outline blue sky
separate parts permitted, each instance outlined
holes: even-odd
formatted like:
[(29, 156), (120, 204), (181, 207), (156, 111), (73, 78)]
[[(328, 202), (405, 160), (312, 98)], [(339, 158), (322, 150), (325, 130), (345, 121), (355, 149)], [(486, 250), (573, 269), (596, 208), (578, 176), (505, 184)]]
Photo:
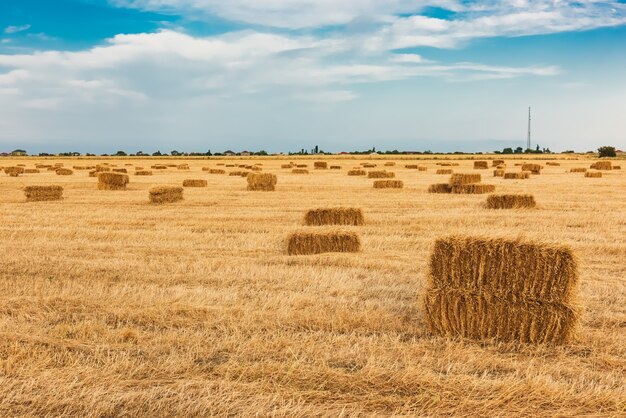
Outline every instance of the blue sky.
[(525, 144), (527, 106), (533, 106), (533, 142), (556, 151), (570, 149), (586, 151), (608, 143), (626, 149), (626, 130), (623, 122), (626, 111), (626, 1), (487, 0), (483, 1), (436, 0), (161, 0), (0, 0), (0, 151), (21, 147), (33, 152), (74, 150), (88, 152), (176, 150), (193, 151), (236, 149), (287, 151), (318, 145), (329, 152), (367, 148), (446, 151), (486, 151)]

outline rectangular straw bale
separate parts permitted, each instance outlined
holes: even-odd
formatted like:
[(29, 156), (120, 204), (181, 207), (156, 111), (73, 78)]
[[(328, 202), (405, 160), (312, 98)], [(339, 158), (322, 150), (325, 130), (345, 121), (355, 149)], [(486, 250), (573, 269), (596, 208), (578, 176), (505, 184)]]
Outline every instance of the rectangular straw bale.
[(156, 165), (151, 166), (152, 169), (157, 170), (166, 170), (168, 167), (166, 165), (158, 164)]
[(458, 163), (446, 162), (442, 162), (438, 164), (441, 166), (459, 166), (459, 164)]
[(299, 168), (308, 168), (308, 164), (297, 164), (296, 167)]
[(475, 173), (468, 174), (460, 173), (456, 173), (451, 176), (449, 183), (452, 185), (462, 185), (469, 184), (480, 183), (482, 179), (481, 174), (473, 174)]
[(505, 160), (499, 159), (496, 159), (492, 160), (492, 167), (497, 167), (497, 166), (505, 164)]
[(226, 164), (224, 163), (218, 163), (215, 165), (219, 166), (223, 166)]
[(473, 166), (474, 169), (487, 169), (489, 168), (488, 161), (480, 160), (476, 161), (474, 161)]
[(403, 181), (399, 180), (377, 180), (373, 182), (373, 187), (376, 188), (402, 188), (405, 186), (404, 185)]
[(177, 164), (177, 169), (180, 170), (189, 170), (190, 168), (188, 164), (179, 164), (178, 166)]
[(299, 168), (295, 168), (293, 169), (292, 170), (292, 174), (309, 174), (309, 173), (308, 169)]
[(602, 176), (602, 172), (599, 171), (595, 172), (594, 172), (589, 171), (585, 173), (585, 177), (592, 178), (601, 178)]
[(112, 170), (113, 172), (122, 173), (126, 173), (128, 172), (126, 168), (113, 168)]
[(336, 165), (331, 165), (330, 168), (332, 170), (339, 170), (343, 167)]
[(226, 164), (225, 167), (229, 168), (233, 168), (237, 166), (234, 164)]
[(363, 163), (360, 165), (364, 168), (375, 168), (377, 165), (378, 164), (370, 163)]
[(183, 187), (173, 186), (158, 186), (150, 189), (149, 192), (149, 199), (151, 203), (159, 204), (166, 203), (172, 203), (178, 201), (183, 200)]
[(428, 189), (429, 194), (430, 193), (451, 193), (453, 185), (452, 187), (450, 184), (444, 183), (440, 183), (438, 184), (431, 184)]
[(507, 165), (506, 167), (506, 164), (501, 164), (497, 166), (496, 169), (502, 169), (502, 170), (506, 169)]
[(591, 169), (602, 170), (612, 170), (612, 165), (611, 161), (600, 161), (593, 163), (590, 167)]
[(486, 204), (486, 208), (491, 209), (505, 209), (528, 208), (532, 208), (536, 207), (536, 203), (533, 195), (523, 194), (525, 195), (505, 194), (499, 195), (490, 195), (487, 199)]
[(246, 171), (231, 171), (230, 173), (229, 171), (229, 176), (236, 176), (245, 177), (250, 173)]
[(140, 176), (152, 176), (153, 174), (153, 172), (149, 170), (139, 170), (135, 172), (135, 175)]
[(263, 168), (257, 165), (255, 165), (250, 168), (253, 171), (262, 171), (263, 169)]
[(27, 174), (33, 174), (40, 173), (40, 170), (38, 169), (24, 169), (24, 173)]
[(493, 171), (494, 178), (495, 177), (504, 177), (505, 171), (504, 169), (497, 169)]
[(314, 169), (327, 169), (328, 167), (328, 163), (323, 161), (317, 161), (315, 162), (314, 163)]
[(292, 167), (292, 165), (290, 164), (282, 164), (281, 167), (283, 169), (291, 169)]
[(358, 208), (336, 207), (338, 208), (320, 208), (307, 211), (304, 218), (304, 224), (310, 226), (333, 225), (347, 225), (358, 226), (364, 224), (364, 220), (363, 211)]
[(415, 164), (408, 164), (404, 166), (406, 167), (404, 168), (409, 169), (418, 169), (419, 166)]
[(56, 174), (59, 175), (73, 175), (73, 170), (65, 168), (59, 168), (56, 170)]
[(299, 232), (292, 233), (287, 240), (287, 253), (290, 255), (307, 255), (334, 252), (339, 252), (343, 253), (360, 251), (361, 247), (360, 239), (356, 233), (347, 231), (341, 231), (329, 230), (331, 231)]
[(201, 179), (185, 179), (183, 182), (183, 187), (207, 187), (208, 183), (207, 180)]
[(129, 182), (129, 177), (127, 174), (110, 172), (99, 172), (97, 176), (98, 178), (98, 190), (125, 190), (127, 185)]
[(553, 166), (560, 166), (560, 163), (556, 162), (546, 162), (546, 165)]
[(617, 165), (613, 165), (612, 168), (612, 170), (621, 170), (621, 166)]
[(529, 174), (526, 172), (507, 172), (505, 173), (504, 174), (504, 179), (527, 179), (529, 178)]
[(436, 174), (444, 175), (448, 175), (453, 173), (453, 170), (451, 169), (437, 169), (436, 172)]
[(390, 162), (386, 162), (385, 161), (384, 166), (394, 166), (397, 164), (394, 162), (388, 161)]
[(369, 171), (368, 174), (368, 178), (393, 178), (395, 177), (395, 173), (382, 170), (378, 170), (380, 171)]
[(528, 171), (532, 173), (533, 174), (540, 174), (543, 167), (539, 164), (529, 163), (527, 163), (522, 165), (522, 171)]
[(95, 166), (95, 171), (100, 172), (104, 172), (111, 171), (111, 167), (110, 167), (107, 165), (101, 164), (103, 165), (99, 164)]
[(24, 191), (27, 201), (46, 201), (61, 200), (63, 196), (63, 187), (56, 185), (50, 186), (28, 186), (24, 188)]
[(491, 193), (495, 191), (495, 185), (485, 184), (464, 184), (460, 185), (451, 185), (451, 193), (456, 194), (480, 194)]
[(251, 172), (247, 177), (248, 186), (247, 187), (247, 191), (274, 191), (277, 183), (277, 179), (276, 175), (269, 173), (261, 173)]
[(210, 169), (209, 172), (209, 174), (226, 174), (226, 171), (223, 169)]
[(363, 176), (367, 174), (365, 170), (357, 169), (352, 169), (354, 170), (349, 170), (347, 174), (349, 176)]
[(587, 168), (582, 168), (578, 167), (580, 168), (572, 168), (571, 167), (570, 172), (575, 173), (581, 172), (583, 173), (587, 171)]
[(6, 167), (4, 170), (5, 174), (12, 177), (17, 177), (20, 175), (24, 174), (24, 170), (25, 171), (23, 167), (13, 166), (15, 167)]

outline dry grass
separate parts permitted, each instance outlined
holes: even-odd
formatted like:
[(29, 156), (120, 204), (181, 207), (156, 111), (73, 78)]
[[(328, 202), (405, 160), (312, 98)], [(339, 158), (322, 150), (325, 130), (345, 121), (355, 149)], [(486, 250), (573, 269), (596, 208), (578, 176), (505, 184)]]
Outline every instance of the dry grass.
[(377, 180), (373, 182), (373, 187), (376, 188), (402, 188), (405, 186), (404, 185), (403, 181), (399, 180)]
[(345, 225), (358, 226), (364, 224), (364, 217), (362, 209), (358, 208), (352, 208), (339, 207), (335, 208), (320, 208), (307, 211), (304, 217), (304, 224), (310, 226), (335, 225)]
[(149, 193), (149, 202), (156, 204), (172, 203), (177, 202), (183, 200), (183, 187), (173, 186), (159, 186), (150, 188)]
[(502, 194), (498, 195), (492, 195), (487, 198), (486, 204), (486, 208), (491, 209), (507, 209), (530, 208), (536, 207), (536, 202), (533, 195), (525, 194)]
[[(53, 171), (17, 177), (0, 176), (0, 324), (0, 416), (267, 416), (290, 417), (328, 416), (519, 417), (623, 416), (626, 397), (623, 378), (626, 367), (626, 268), (624, 264), (626, 225), (624, 219), (626, 172), (612, 170), (597, 182), (567, 172), (574, 167), (587, 167), (596, 160), (583, 155), (553, 156), (562, 164), (526, 181), (491, 179), (500, 194), (533, 194), (540, 205), (538, 210), (492, 211), (480, 207), (487, 196), (427, 194), (428, 185), (445, 178), (402, 168), (412, 162), (435, 168), (437, 163), (459, 164), (457, 172), (473, 172), (473, 161), (462, 156), (393, 157), (406, 188), (390, 192), (371, 190), (371, 181), (321, 169), (306, 176), (284, 175), (275, 193), (245, 193), (244, 178), (206, 175), (207, 189), (187, 189), (183, 201), (170, 205), (147, 205), (147, 190), (158, 184), (180, 185), (185, 178), (202, 177), (201, 167), (218, 161), (234, 166), (242, 161), (263, 162), (266, 171), (276, 172), (288, 161), (311, 165), (316, 157), (183, 159), (134, 158), (114, 159), (64, 158), (65, 166), (132, 163), (147, 167), (169, 161), (189, 163), (190, 171), (162, 170), (149, 177), (134, 176), (125, 193), (100, 192), (86, 172), (57, 177)], [(579, 259), (579, 298), (584, 307), (578, 332), (563, 346), (486, 342), (432, 336), (420, 301), (426, 294), (429, 258), (435, 241), (453, 232), (465, 236), (522, 236), (530, 242), (545, 238), (569, 246)], [(362, 207), (368, 222), (357, 229), (363, 246), (359, 253), (330, 253), (297, 257), (285, 255), (285, 237), (299, 227), (313, 232), (323, 227), (301, 227), (303, 213), (312, 207)], [(54, 184), (64, 187), (63, 201), (24, 203), (23, 187)], [(327, 162), (350, 168), (369, 160), (383, 167), (386, 157), (368, 156), (361, 158), (328, 156)], [(1, 166), (53, 164), (58, 158), (1, 158)], [(523, 161), (537, 162), (535, 155), (505, 156), (508, 167)]]
[(349, 231), (327, 230), (323, 231), (301, 231), (290, 234), (287, 240), (287, 255), (309, 255), (325, 253), (348, 253), (359, 252), (361, 248), (360, 240), (357, 234)]

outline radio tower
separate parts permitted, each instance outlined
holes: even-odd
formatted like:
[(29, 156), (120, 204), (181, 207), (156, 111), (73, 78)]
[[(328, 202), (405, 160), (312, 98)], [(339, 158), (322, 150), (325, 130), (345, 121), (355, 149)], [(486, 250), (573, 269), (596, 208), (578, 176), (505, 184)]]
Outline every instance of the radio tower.
[(527, 142), (527, 150), (530, 150), (531, 144), (531, 109), (529, 106), (528, 111), (528, 123)]

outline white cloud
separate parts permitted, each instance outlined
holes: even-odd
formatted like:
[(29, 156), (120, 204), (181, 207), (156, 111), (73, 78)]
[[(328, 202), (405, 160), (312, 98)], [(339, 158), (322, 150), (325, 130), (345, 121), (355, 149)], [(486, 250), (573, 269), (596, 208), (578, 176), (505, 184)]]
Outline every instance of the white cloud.
[(13, 34), (25, 31), (31, 28), (31, 24), (24, 24), (26, 25), (12, 26), (8, 26), (4, 29), (4, 33), (9, 34)]

